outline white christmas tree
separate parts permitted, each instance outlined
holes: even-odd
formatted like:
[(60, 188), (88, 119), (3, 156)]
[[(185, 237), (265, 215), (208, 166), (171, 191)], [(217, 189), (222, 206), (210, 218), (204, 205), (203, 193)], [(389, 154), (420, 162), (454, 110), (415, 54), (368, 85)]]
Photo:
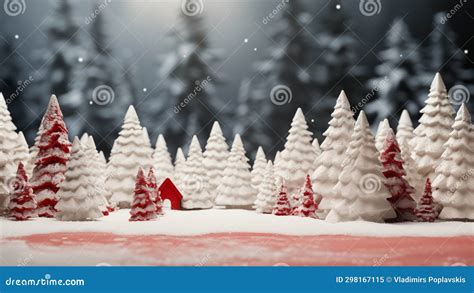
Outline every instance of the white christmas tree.
[(213, 125), (205, 148), (204, 157), (204, 164), (206, 168), (207, 172), (209, 176), (209, 190), (215, 190), (219, 184), (220, 180), (220, 176), (223, 172), (225, 168), (227, 160), (229, 156), (228, 146), (219, 124), (216, 120)]
[(346, 153), (346, 163), (342, 171), (339, 176), (338, 182), (334, 188), (334, 192), (338, 195), (334, 202), (334, 206), (327, 216), (326, 220), (330, 222), (336, 222), (362, 220), (377, 222), (382, 222), (386, 219), (391, 219), (396, 217), (395, 212), (387, 200), (391, 195), (383, 183), (384, 177), (381, 164), (378, 158), (379, 154), (375, 146), (375, 140), (371, 132), (370, 127), (364, 112), (361, 111), (355, 126), (353, 134)]
[(68, 168), (65, 174), (65, 181), (63, 181), (58, 192), (59, 200), (55, 207), (58, 211), (56, 215), (57, 219), (65, 221), (84, 221), (98, 218), (102, 216), (98, 203), (94, 195), (95, 193), (94, 188), (92, 183), (93, 175), (90, 171), (89, 164), (89, 159), (82, 149), (80, 144), (80, 140), (76, 137), (74, 140), (72, 147), (71, 154), (68, 164)]
[(22, 162), (27, 171), (27, 174), (31, 174), (32, 168), (34, 167), (29, 164), (31, 159), (30, 157), (28, 145), (25, 138), (23, 134), (24, 133), (20, 131), (17, 136), (16, 143), (12, 151), (12, 160), (17, 167), (20, 162)]
[(279, 162), (275, 169), (275, 174), (284, 179), (287, 185), (287, 189), (289, 194), (296, 192), (303, 184), (306, 176), (312, 169), (314, 162), (315, 156), (313, 147), (311, 143), (312, 139), (312, 133), (308, 130), (308, 126), (302, 110), (298, 108), (292, 122), (287, 138), (284, 149), (281, 153), (281, 162)]
[(387, 135), (391, 129), (388, 119), (383, 119), (379, 124), (376, 135), (375, 139), (376, 143), (376, 147), (379, 152), (382, 150), (384, 143), (385, 139), (387, 136)]
[(153, 154), (154, 151), (152, 146), (151, 143), (151, 142), (148, 131), (146, 127), (144, 127), (142, 128), (144, 139), (143, 137), (146, 146), (147, 146), (148, 149), (149, 147), (149, 152)]
[(432, 184), (434, 188), (433, 197), (436, 201), (442, 204), (443, 208), (439, 216), (440, 219), (465, 219), (474, 220), (474, 129), (471, 123), (471, 116), (465, 104), (463, 104), (457, 114), (450, 137), (445, 145), (446, 149), (441, 156), (441, 161), (436, 170), (436, 178)]
[(319, 214), (320, 218), (324, 218), (333, 206), (333, 199), (338, 195), (332, 190), (338, 181), (338, 177), (342, 170), (345, 157), (345, 153), (352, 134), (355, 122), (347, 97), (343, 90), (338, 98), (333, 112), (331, 115), (332, 119), (329, 122), (329, 128), (322, 134), (326, 137), (321, 145), (322, 153), (316, 160), (315, 164), (317, 167), (312, 175), (313, 188), (316, 193), (322, 195), (322, 200), (319, 206)]
[(183, 195), (182, 206), (185, 209), (204, 209), (213, 207), (212, 197), (209, 193), (207, 183), (208, 183), (208, 179), (205, 168), (203, 164), (203, 156), (200, 144), (196, 136), (193, 136), (189, 149), (188, 156), (185, 165), (181, 186), (181, 190)]
[(251, 173), (251, 180), (252, 186), (257, 192), (260, 188), (260, 184), (262, 183), (267, 163), (266, 157), (262, 147), (259, 147), (257, 151)]
[(316, 170), (317, 166), (317, 160), (322, 151), (320, 147), (319, 142), (317, 138), (314, 138), (312, 142), (312, 144), (314, 152), (315, 158), (313, 162), (313, 165), (312, 169), (315, 170)]
[(98, 162), (97, 166), (99, 171), (99, 177), (100, 175), (99, 182), (103, 185), (104, 191), (104, 195), (108, 203), (112, 195), (113, 194), (106, 189), (105, 190), (105, 185), (107, 178), (107, 161), (103, 152), (101, 150), (98, 154)]
[(250, 207), (255, 202), (258, 191), (251, 187), (251, 174), (249, 170), (250, 168), (241, 139), (239, 134), (236, 133), (232, 146), (227, 165), (221, 178), (221, 182), (216, 191), (217, 195), (215, 202), (218, 205), (230, 207)]
[(173, 166), (166, 142), (162, 134), (160, 134), (157, 139), (154, 152), (153, 153), (153, 164), (157, 181), (159, 187), (163, 181), (167, 178), (171, 178), (173, 174)]
[(268, 161), (266, 166), (262, 183), (261, 183), (259, 191), (257, 196), (257, 200), (255, 201), (256, 211), (260, 213), (271, 213), (276, 203), (277, 199), (277, 187), (275, 183), (275, 178), (273, 172), (273, 166), (271, 161)]
[(151, 154), (144, 138), (144, 134), (134, 107), (130, 106), (126, 114), (123, 125), (118, 137), (114, 143), (113, 151), (110, 156), (107, 171), (106, 189), (112, 193), (111, 202), (121, 208), (129, 207), (134, 196), (135, 177), (138, 171), (139, 167), (148, 168), (151, 163)]
[(406, 174), (406, 179), (415, 190), (415, 192), (411, 195), (417, 203), (419, 201), (424, 190), (424, 180), (418, 172), (417, 164), (412, 157), (412, 151), (408, 140), (404, 140), (400, 145), (401, 154), (404, 164), (403, 164)]
[(178, 148), (176, 153), (174, 165), (173, 179), (175, 186), (177, 186), (180, 191), (182, 190), (182, 182), (183, 182), (186, 159), (183, 152), (181, 148)]
[(414, 134), (414, 130), (413, 126), (412, 121), (408, 112), (405, 108), (400, 117), (397, 128), (396, 138), (400, 145), (403, 145), (406, 140), (408, 144), (410, 144), (415, 135)]
[(418, 171), (423, 178), (429, 177), (433, 181), (435, 169), (438, 164), (442, 154), (445, 149), (444, 145), (447, 141), (454, 121), (453, 117), (454, 111), (450, 103), (444, 83), (439, 73), (437, 73), (431, 85), (427, 100), (425, 102), (425, 107), (419, 112), (423, 114), (419, 120), (419, 124), (414, 131), (415, 137), (412, 141), (413, 156), (418, 165)]

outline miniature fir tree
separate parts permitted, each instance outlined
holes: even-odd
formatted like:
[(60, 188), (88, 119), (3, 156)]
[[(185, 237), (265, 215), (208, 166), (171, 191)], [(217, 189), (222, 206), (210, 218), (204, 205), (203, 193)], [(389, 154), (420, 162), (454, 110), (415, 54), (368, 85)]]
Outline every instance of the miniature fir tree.
[(166, 178), (171, 178), (173, 174), (173, 166), (166, 142), (162, 134), (160, 134), (157, 139), (154, 152), (153, 153), (153, 166), (156, 171), (156, 175), (157, 181), (160, 185)]
[(146, 127), (142, 127), (143, 135), (144, 142), (147, 148), (149, 149), (148, 152), (153, 154), (154, 151), (152, 146), (148, 131)]
[(312, 188), (311, 180), (309, 175), (307, 175), (305, 183), (302, 192), (301, 199), (302, 197), (301, 204), (293, 211), (293, 215), (304, 217), (318, 218), (317, 214), (316, 216), (316, 211), (318, 207), (314, 199), (314, 192)]
[[(19, 163), (22, 162), (28, 174), (30, 160), (32, 159), (30, 157), (28, 145), (25, 138), (23, 134), (24, 133), (20, 131), (18, 134), (14, 148), (12, 150), (12, 161), (17, 167)], [(31, 170), (29, 171), (32, 171), (32, 167)]]
[(408, 112), (405, 108), (400, 117), (397, 128), (396, 138), (401, 147), (405, 142), (406, 141), (410, 145), (411, 141), (414, 137), (415, 136), (413, 132), (414, 131), (412, 121)]
[(345, 156), (345, 152), (353, 130), (355, 121), (351, 109), (350, 104), (343, 90), (337, 100), (328, 128), (324, 133), (325, 139), (321, 145), (322, 153), (316, 160), (317, 167), (312, 175), (313, 187), (317, 194), (321, 194), (322, 198), (319, 208), (319, 217), (324, 218), (333, 207), (333, 199), (338, 195), (332, 190), (338, 181), (338, 177), (343, 168), (342, 162), (344, 162)]
[(230, 207), (235, 207), (239, 206), (244, 207), (249, 207), (255, 202), (258, 191), (251, 186), (251, 179), (250, 166), (239, 134), (236, 134), (232, 145), (230, 154), (227, 165), (221, 178), (221, 182), (216, 191), (217, 196), (215, 201), (216, 205), (220, 205)]
[(17, 170), (16, 177), (11, 187), (10, 196), (10, 200), (8, 205), (9, 213), (9, 217), (10, 217), (18, 221), (21, 220), (26, 220), (34, 216), (34, 212), (37, 207), (34, 194), (28, 179), (25, 168), (22, 162), (20, 162)]
[(94, 175), (91, 171), (88, 157), (82, 148), (79, 139), (76, 137), (73, 142), (72, 148), (67, 170), (65, 174), (65, 179), (58, 192), (59, 200), (55, 207), (57, 210), (56, 218), (63, 221), (81, 221), (90, 220), (102, 217), (102, 213), (99, 208), (100, 204), (97, 199), (96, 192), (93, 185)]
[(312, 142), (312, 144), (315, 156), (315, 161), (314, 159), (312, 170), (316, 170), (317, 166), (317, 160), (322, 151), (321, 150), (318, 139), (316, 138), (314, 138)]
[(361, 111), (355, 126), (353, 134), (346, 153), (346, 162), (339, 176), (339, 180), (334, 188), (334, 192), (337, 196), (332, 209), (325, 220), (332, 222), (336, 222), (362, 220), (377, 222), (382, 222), (386, 219), (392, 219), (396, 217), (396, 214), (387, 200), (391, 195), (387, 188), (382, 184), (383, 180), (382, 167), (378, 158), (378, 152), (375, 146), (375, 140), (371, 132), (365, 113)]
[(147, 181), (148, 187), (151, 193), (150, 194), (152, 200), (155, 204), (156, 208), (156, 214), (158, 215), (162, 215), (164, 214), (163, 207), (163, 202), (158, 189), (157, 180), (154, 171), (155, 170), (151, 167), (150, 166), (147, 176)]
[(377, 131), (375, 138), (376, 143), (376, 147), (379, 152), (381, 152), (383, 148), (385, 140), (389, 132), (391, 131), (393, 132), (389, 124), (388, 119), (385, 119), (379, 123)]
[(426, 180), (424, 192), (418, 204), (416, 211), (416, 215), (419, 221), (426, 222), (433, 222), (437, 219), (437, 214), (435, 204), (433, 201), (431, 184), (429, 178), (426, 179)]
[(412, 151), (410, 145), (406, 139), (400, 146), (401, 153), (401, 157), (403, 161), (403, 165), (406, 173), (405, 178), (414, 189), (414, 194), (413, 192), (412, 197), (417, 203), (420, 198), (424, 188), (423, 184), (423, 180), (421, 176), (418, 172), (417, 164), (412, 157)]
[(209, 178), (209, 190), (215, 190), (219, 184), (220, 180), (220, 175), (223, 174), (226, 164), (226, 162), (229, 156), (228, 146), (219, 124), (216, 120), (213, 125), (205, 148), (204, 157), (204, 164), (206, 168)]
[(251, 173), (251, 180), (252, 186), (255, 190), (259, 191), (261, 183), (262, 183), (264, 175), (267, 162), (264, 151), (263, 151), (262, 147), (259, 147), (255, 158)]
[(454, 111), (450, 103), (446, 89), (440, 74), (437, 73), (431, 85), (430, 92), (425, 106), (420, 112), (423, 114), (419, 121), (419, 124), (414, 131), (416, 136), (412, 141), (413, 156), (418, 165), (420, 175), (424, 178), (428, 177), (433, 181), (435, 177), (435, 169), (438, 164), (442, 154), (445, 149), (444, 145), (447, 141), (452, 128)]
[(181, 148), (178, 148), (176, 153), (174, 167), (173, 177), (175, 185), (181, 192), (182, 190), (182, 184), (184, 176), (184, 171), (185, 167), (186, 159), (183, 152)]
[(434, 191), (433, 196), (436, 201), (443, 205), (443, 209), (439, 215), (439, 219), (465, 219), (474, 220), (474, 129), (471, 123), (471, 116), (467, 108), (466, 104), (463, 103), (457, 114), (449, 139), (445, 145), (446, 149), (441, 156), (441, 161), (436, 169), (436, 178), (433, 182)]
[(130, 212), (131, 216), (129, 221), (146, 221), (154, 219), (157, 217), (156, 210), (156, 206), (151, 197), (152, 190), (150, 191), (148, 182), (141, 167), (139, 167), (138, 172), (136, 177), (136, 181), (133, 199)]
[(97, 166), (100, 171), (99, 172), (99, 176), (100, 178), (98, 179), (101, 183), (103, 187), (104, 191), (104, 195), (108, 203), (112, 195), (112, 193), (106, 189), (105, 188), (105, 184), (107, 177), (107, 162), (104, 154), (101, 150), (98, 154), (97, 158), (98, 162)]
[(260, 213), (271, 213), (276, 203), (277, 195), (277, 190), (274, 177), (273, 170), (273, 166), (271, 161), (268, 161), (266, 166), (262, 183), (260, 185), (259, 191), (257, 196), (257, 200), (255, 201), (256, 211)]
[(130, 106), (127, 112), (119, 135), (114, 144), (114, 149), (110, 156), (107, 168), (108, 177), (106, 181), (106, 189), (112, 192), (111, 203), (121, 208), (130, 207), (133, 195), (133, 191), (136, 173), (139, 167), (148, 167), (151, 163), (151, 156), (150, 149), (148, 148), (144, 139), (143, 131), (134, 107)]
[(67, 168), (67, 163), (70, 153), (71, 144), (68, 140), (68, 131), (63, 120), (63, 116), (56, 97), (52, 95), (43, 120), (43, 129), (38, 147), (38, 152), (35, 161), (31, 183), (38, 204), (37, 213), (39, 217), (54, 217), (56, 212), (55, 207), (57, 203), (58, 199), (57, 193), (60, 185), (64, 180), (64, 174)]
[(394, 134), (391, 128), (388, 132), (380, 157), (380, 160), (383, 166), (383, 174), (385, 177), (384, 184), (388, 189), (392, 196), (388, 200), (397, 214), (397, 221), (410, 221), (415, 220), (415, 213), (416, 203), (412, 196), (414, 192), (414, 189), (405, 178), (406, 173), (405, 172), (399, 146)]
[(280, 186), (278, 197), (272, 212), (272, 214), (279, 216), (287, 216), (291, 214), (291, 207), (288, 199), (286, 186), (284, 180), (282, 180), (282, 182)]
[(193, 136), (189, 149), (188, 155), (183, 173), (181, 191), (183, 195), (182, 207), (185, 209), (205, 209), (213, 207), (213, 198), (209, 193), (207, 184), (208, 180), (208, 176), (205, 168), (203, 164), (203, 160), (202, 149), (196, 136)]
[(281, 162), (275, 170), (276, 174), (284, 179), (287, 184), (287, 188), (290, 193), (297, 191), (303, 184), (306, 176), (312, 169), (315, 157), (313, 146), (311, 144), (312, 138), (312, 134), (308, 129), (307, 123), (301, 108), (298, 108), (291, 125), (284, 149), (281, 153)]

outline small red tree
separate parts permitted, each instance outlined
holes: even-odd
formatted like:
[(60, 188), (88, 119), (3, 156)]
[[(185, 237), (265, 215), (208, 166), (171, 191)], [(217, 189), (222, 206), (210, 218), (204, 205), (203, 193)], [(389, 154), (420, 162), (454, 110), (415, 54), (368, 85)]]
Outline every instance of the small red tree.
[(162, 215), (164, 214), (163, 209), (163, 202), (158, 189), (156, 175), (155, 177), (154, 169), (150, 166), (149, 171), (147, 177), (148, 186), (150, 190), (151, 194), (151, 197), (154, 202), (156, 206), (156, 211), (157, 215)]
[(401, 157), (400, 149), (392, 130), (390, 129), (385, 140), (380, 158), (380, 160), (383, 166), (382, 172), (386, 179), (384, 184), (392, 195), (388, 200), (397, 214), (396, 220), (401, 221), (411, 221), (416, 219), (415, 211), (416, 205), (416, 201), (410, 196), (414, 193), (414, 189), (404, 177), (406, 174), (403, 165), (403, 160)]
[(28, 177), (25, 170), (24, 166), (21, 161), (18, 166), (16, 177), (11, 186), (9, 208), (9, 216), (17, 220), (26, 220), (33, 216), (35, 210), (37, 206), (34, 196), (33, 191), (28, 181)]
[(303, 189), (303, 193), (301, 196), (302, 199), (300, 205), (294, 210), (293, 215), (304, 217), (318, 218), (316, 214), (316, 211), (318, 207), (314, 200), (314, 192), (312, 188), (311, 180), (309, 175), (307, 175)]
[(272, 212), (274, 215), (281, 216), (287, 216), (291, 214), (291, 207), (288, 198), (287, 193), (287, 189), (284, 181), (282, 179), (281, 187), (280, 185), (280, 190), (277, 201), (274, 208)]
[(53, 95), (50, 100), (48, 107), (42, 122), (42, 130), (38, 146), (38, 152), (35, 159), (35, 165), (31, 181), (32, 187), (38, 203), (37, 212), (38, 216), (43, 217), (54, 217), (56, 213), (55, 205), (59, 202), (56, 194), (59, 189), (59, 185), (65, 179), (64, 174), (67, 167), (66, 165), (69, 157), (71, 144), (68, 140), (68, 131), (64, 122), (63, 117), (57, 98)]
[(425, 189), (423, 195), (418, 204), (418, 206), (416, 210), (416, 215), (419, 221), (426, 222), (434, 222), (437, 217), (436, 205), (433, 200), (432, 193), (431, 183), (429, 178), (427, 178), (425, 185)]
[(130, 212), (131, 216), (129, 221), (147, 221), (156, 218), (156, 206), (151, 198), (151, 194), (147, 180), (145, 177), (142, 167), (141, 169), (140, 167), (136, 179), (135, 190)]

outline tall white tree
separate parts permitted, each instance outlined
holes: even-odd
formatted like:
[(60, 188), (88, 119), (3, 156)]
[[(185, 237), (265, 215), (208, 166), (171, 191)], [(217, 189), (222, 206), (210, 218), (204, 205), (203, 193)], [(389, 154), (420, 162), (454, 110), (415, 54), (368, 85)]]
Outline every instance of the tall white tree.
[(310, 173), (314, 162), (315, 156), (312, 144), (312, 133), (308, 130), (308, 126), (304, 115), (300, 107), (298, 108), (291, 124), (291, 127), (288, 134), (284, 149), (281, 153), (281, 161), (275, 169), (275, 173), (280, 177), (284, 179), (287, 184), (287, 189), (289, 194), (296, 192), (304, 183), (306, 175)]
[(153, 148), (151, 144), (151, 142), (148, 131), (146, 127), (143, 127), (142, 129), (144, 138), (143, 138), (146, 145), (149, 149), (149, 152), (152, 153), (154, 152)]
[(173, 179), (174, 183), (178, 188), (180, 190), (182, 190), (182, 185), (184, 174), (186, 159), (183, 152), (180, 146), (177, 150), (175, 158), (173, 175)]
[(413, 125), (409, 113), (406, 109), (404, 109), (400, 117), (397, 128), (396, 138), (400, 145), (402, 145), (406, 140), (409, 145), (411, 141), (414, 137), (415, 136), (413, 131), (414, 131)]
[(397, 216), (387, 199), (391, 197), (390, 193), (383, 183), (384, 177), (382, 173), (382, 166), (379, 160), (379, 153), (375, 146), (375, 140), (364, 112), (361, 111), (355, 126), (353, 134), (346, 153), (346, 163), (338, 178), (338, 182), (334, 188), (334, 191), (337, 195), (332, 209), (327, 216), (326, 220), (330, 222), (336, 222), (362, 220), (377, 222), (382, 222), (386, 219), (391, 219)]
[(471, 120), (471, 116), (465, 104), (462, 105), (457, 114), (450, 137), (445, 145), (446, 149), (441, 156), (441, 161), (436, 170), (436, 178), (433, 183), (434, 190), (433, 195), (434, 199), (443, 205), (443, 209), (439, 215), (439, 219), (467, 219), (474, 220), (474, 129)]
[(264, 175), (267, 163), (266, 157), (262, 147), (259, 147), (257, 151), (251, 173), (252, 177), (252, 186), (255, 190), (259, 190), (261, 184), (263, 180)]
[(154, 166), (158, 187), (167, 177), (171, 178), (173, 174), (173, 166), (170, 154), (169, 155), (167, 144), (162, 134), (160, 134), (157, 139), (155, 146), (155, 149), (153, 153), (153, 168)]
[(454, 111), (447, 94), (446, 88), (440, 74), (437, 73), (431, 85), (427, 100), (425, 102), (425, 106), (420, 112), (422, 116), (419, 120), (419, 124), (414, 131), (416, 137), (412, 141), (413, 156), (418, 165), (419, 173), (423, 178), (430, 177), (431, 180), (434, 180), (435, 174), (435, 169), (438, 164), (442, 154), (445, 149), (444, 145), (447, 141), (454, 121), (453, 117)]
[(203, 164), (203, 156), (201, 146), (196, 136), (193, 136), (189, 149), (188, 155), (183, 173), (181, 190), (183, 194), (182, 208), (187, 209), (202, 209), (211, 208), (213, 205), (213, 198), (209, 192), (207, 184), (208, 184), (208, 179), (206, 170)]
[(148, 168), (151, 164), (151, 156), (150, 149), (148, 148), (144, 139), (143, 131), (136, 112), (133, 106), (130, 106), (125, 116), (124, 122), (118, 137), (114, 143), (113, 151), (110, 156), (107, 171), (108, 177), (106, 181), (106, 189), (112, 192), (111, 203), (116, 205), (121, 208), (129, 207), (133, 198), (135, 182), (135, 178), (139, 167)]
[(411, 147), (408, 140), (404, 140), (400, 145), (401, 154), (404, 164), (403, 164), (406, 174), (406, 179), (415, 190), (415, 191), (412, 195), (416, 202), (420, 200), (424, 190), (424, 184), (426, 179), (422, 178), (420, 174), (418, 173), (418, 169), (417, 165), (412, 156), (412, 152)]
[(251, 178), (250, 167), (246, 153), (239, 134), (236, 134), (232, 145), (230, 154), (227, 165), (221, 178), (221, 182), (216, 191), (217, 195), (215, 202), (218, 205), (230, 207), (250, 207), (256, 199), (258, 191), (251, 186)]
[(91, 183), (94, 175), (90, 172), (89, 159), (81, 147), (80, 140), (76, 137), (73, 142), (71, 154), (68, 164), (67, 170), (65, 174), (65, 181), (62, 183), (58, 192), (59, 200), (55, 207), (58, 211), (56, 215), (57, 219), (65, 221), (82, 221), (95, 219), (101, 217), (102, 213), (99, 208), (99, 205), (95, 197), (95, 193), (93, 185)]
[(206, 168), (207, 172), (209, 176), (209, 190), (215, 190), (219, 184), (220, 176), (224, 171), (229, 154), (228, 146), (219, 124), (216, 120), (213, 125), (205, 148), (204, 157), (204, 164)]
[(268, 161), (265, 170), (263, 180), (260, 186), (259, 191), (257, 195), (257, 200), (255, 201), (256, 211), (260, 213), (271, 213), (276, 203), (277, 199), (277, 187), (275, 183), (275, 178), (273, 172), (273, 166), (271, 161)]
[(322, 134), (326, 137), (321, 145), (322, 153), (316, 160), (315, 164), (317, 167), (312, 175), (313, 188), (316, 193), (322, 195), (322, 200), (319, 206), (320, 214), (320, 218), (324, 218), (333, 206), (333, 200), (336, 196), (333, 189), (338, 181), (338, 177), (342, 170), (347, 146), (352, 134), (355, 122), (348, 99), (344, 91), (341, 91), (331, 116), (332, 118), (329, 122), (329, 128)]
[(389, 123), (388, 119), (384, 119), (379, 123), (377, 131), (375, 138), (376, 143), (376, 147), (379, 152), (381, 152), (382, 149), (384, 144), (385, 139), (390, 130), (392, 130), (389, 124)]
[(107, 179), (107, 161), (103, 152), (104, 151), (100, 151), (98, 154), (98, 167), (100, 171), (99, 175), (100, 177), (99, 181), (103, 184), (104, 190), (104, 195), (107, 201), (108, 203), (110, 199), (112, 195), (112, 193), (110, 191), (105, 188), (105, 183)]

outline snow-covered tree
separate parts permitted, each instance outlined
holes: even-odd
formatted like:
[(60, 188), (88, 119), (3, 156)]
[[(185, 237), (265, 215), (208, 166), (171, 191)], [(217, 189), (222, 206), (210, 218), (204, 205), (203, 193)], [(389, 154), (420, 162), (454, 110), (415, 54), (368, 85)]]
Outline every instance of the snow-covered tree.
[(257, 195), (257, 200), (255, 201), (256, 211), (260, 213), (271, 213), (276, 203), (277, 197), (277, 187), (275, 183), (275, 178), (273, 172), (273, 164), (269, 160), (266, 166), (262, 183), (260, 185), (259, 191)]
[(174, 183), (181, 192), (182, 190), (182, 185), (184, 176), (184, 171), (186, 167), (186, 159), (183, 152), (181, 148), (178, 148), (176, 153), (174, 165), (173, 178)]
[(12, 185), (11, 183), (10, 200), (8, 206), (9, 213), (9, 217), (13, 218), (18, 221), (19, 220), (26, 220), (34, 216), (34, 212), (37, 206), (34, 195), (25, 170), (23, 163), (19, 162), (16, 175)]
[(35, 159), (35, 166), (33, 170), (31, 182), (36, 198), (38, 204), (37, 213), (39, 217), (54, 217), (56, 213), (55, 205), (57, 204), (58, 198), (57, 193), (61, 184), (64, 180), (69, 157), (71, 144), (68, 139), (68, 132), (57, 98), (53, 95), (50, 99), (47, 109), (42, 121), (42, 129), (40, 140), (38, 144), (38, 152)]
[(63, 181), (58, 192), (58, 196), (59, 200), (55, 206), (57, 211), (56, 218), (63, 221), (81, 221), (90, 220), (102, 217), (102, 213), (99, 208), (99, 202), (97, 201), (96, 192), (92, 183), (94, 174), (90, 172), (89, 158), (83, 150), (79, 139), (75, 137), (72, 147), (64, 182)]
[(258, 190), (255, 190), (251, 185), (251, 177), (250, 168), (244, 147), (239, 134), (236, 134), (232, 145), (230, 154), (227, 165), (221, 178), (221, 182), (216, 191), (217, 195), (215, 202), (216, 205), (231, 207), (250, 207), (255, 201), (257, 196)]
[(417, 206), (416, 213), (417, 216), (419, 221), (426, 222), (433, 222), (436, 220), (437, 216), (436, 205), (433, 200), (431, 183), (429, 178), (426, 179), (426, 180), (424, 192)]
[(146, 178), (149, 190), (151, 191), (150, 196), (156, 207), (156, 214), (158, 215), (162, 215), (164, 214), (163, 207), (163, 202), (159, 192), (157, 183), (157, 179), (155, 175), (153, 167), (150, 167)]
[(172, 178), (173, 172), (173, 166), (166, 142), (162, 134), (160, 134), (157, 139), (154, 152), (153, 153), (153, 166), (156, 172), (156, 176), (158, 185), (160, 185), (167, 178)]
[[(401, 147), (405, 142), (405, 141), (409, 144), (410, 144), (415, 135), (414, 134), (414, 130), (413, 126), (412, 121), (408, 112), (405, 108), (402, 112), (402, 113), (398, 122), (396, 137), (397, 140)], [(403, 157), (403, 152), (402, 155)]]
[(107, 161), (103, 152), (104, 151), (100, 151), (97, 158), (98, 162), (97, 166), (100, 171), (99, 172), (99, 181), (102, 185), (104, 190), (104, 195), (108, 203), (112, 195), (110, 191), (105, 188), (105, 183), (107, 179)]
[(322, 153), (316, 160), (315, 164), (317, 167), (312, 175), (313, 187), (316, 193), (320, 194), (322, 198), (319, 208), (319, 217), (324, 218), (333, 207), (333, 199), (337, 196), (333, 190), (338, 181), (338, 175), (342, 172), (345, 156), (345, 152), (347, 148), (347, 142), (350, 141), (354, 126), (355, 121), (353, 117), (353, 113), (345, 93), (342, 91), (338, 98), (332, 114), (332, 118), (329, 122), (329, 127), (324, 133), (325, 139), (321, 145)]
[(154, 152), (154, 150), (151, 144), (150, 136), (149, 135), (148, 131), (146, 127), (144, 127), (142, 128), (144, 139), (144, 141), (146, 145), (149, 149), (149, 152), (152, 153)]
[(405, 178), (406, 173), (404, 169), (404, 164), (398, 143), (392, 130), (389, 128), (384, 144), (382, 148), (382, 152), (380, 156), (380, 160), (383, 166), (382, 172), (385, 177), (384, 184), (387, 188), (392, 196), (388, 200), (397, 214), (397, 221), (411, 221), (415, 220), (415, 213), (416, 203), (413, 197), (415, 191), (414, 189)]
[(413, 156), (418, 165), (420, 175), (424, 178), (428, 177), (433, 181), (435, 177), (435, 169), (438, 164), (442, 154), (445, 149), (444, 145), (447, 141), (454, 121), (453, 117), (454, 111), (450, 103), (446, 89), (440, 74), (437, 73), (431, 85), (425, 107), (421, 110), (422, 116), (419, 121), (419, 124), (414, 131), (416, 137), (412, 141)]
[(379, 154), (375, 146), (375, 140), (371, 132), (369, 124), (365, 115), (364, 111), (361, 111), (355, 125), (353, 134), (346, 153), (346, 163), (338, 178), (338, 182), (334, 188), (334, 192), (337, 196), (334, 200), (333, 207), (327, 216), (325, 220), (332, 222), (352, 221), (359, 220), (378, 222), (382, 222), (386, 219), (392, 219), (397, 216), (387, 199), (391, 197), (390, 193), (383, 183), (384, 176), (382, 173), (382, 167), (378, 158)]
[(136, 177), (136, 182), (134, 192), (133, 200), (131, 204), (131, 208), (130, 212), (131, 216), (129, 221), (146, 221), (154, 219), (157, 217), (156, 210), (156, 206), (152, 199), (151, 192), (146, 178), (142, 168), (140, 166)]
[(302, 187), (301, 201), (300, 205), (294, 209), (292, 214), (298, 216), (304, 217), (319, 218), (316, 214), (318, 207), (317, 203), (315, 203), (314, 196), (314, 192), (312, 188), (311, 180), (309, 175), (307, 175), (305, 182), (303, 189)]
[(419, 173), (418, 174), (418, 169), (417, 165), (415, 161), (412, 157), (412, 151), (410, 145), (406, 139), (401, 145), (400, 143), (401, 156), (403, 161), (403, 165), (406, 173), (405, 177), (409, 183), (415, 190), (412, 196), (415, 201), (418, 202), (420, 198), (424, 188), (424, 183), (423, 179)]
[(252, 167), (251, 176), (252, 187), (256, 190), (260, 190), (260, 184), (262, 183), (267, 163), (266, 157), (262, 147), (259, 147)]
[(462, 105), (457, 114), (449, 139), (445, 144), (445, 150), (441, 156), (441, 160), (437, 165), (433, 187), (434, 187), (433, 196), (435, 200), (443, 205), (443, 209), (439, 215), (439, 219), (467, 219), (474, 220), (474, 129), (471, 122), (471, 116), (465, 104)]
[(301, 108), (298, 108), (291, 124), (291, 127), (288, 134), (284, 149), (281, 153), (281, 164), (278, 164), (278, 168), (275, 168), (275, 173), (286, 181), (287, 187), (289, 193), (297, 191), (303, 184), (305, 180), (306, 174), (312, 171), (312, 167), (314, 163), (315, 157), (314, 149), (311, 143), (312, 139), (312, 134), (308, 129), (307, 123)]
[(389, 123), (388, 119), (385, 119), (379, 123), (376, 134), (375, 139), (376, 143), (376, 147), (379, 152), (381, 152), (382, 149), (386, 138), (389, 132), (392, 131), (393, 133), (393, 131), (390, 126)]
[(312, 142), (313, 149), (315, 154), (315, 160), (314, 160), (312, 169), (313, 171), (316, 170), (317, 166), (317, 160), (322, 151), (321, 150), (318, 139), (316, 138), (314, 138)]
[(145, 142), (142, 128), (136, 112), (133, 106), (130, 106), (127, 112), (120, 132), (118, 137), (114, 143), (114, 148), (110, 155), (107, 170), (108, 177), (106, 181), (106, 189), (113, 193), (110, 199), (111, 203), (121, 208), (130, 207), (133, 195), (133, 190), (135, 183), (135, 178), (138, 171), (139, 167), (145, 168), (151, 166), (151, 153)]
[(209, 179), (209, 190), (215, 190), (219, 184), (220, 180), (220, 176), (223, 172), (225, 168), (229, 155), (228, 146), (219, 124), (216, 120), (212, 127), (211, 132), (206, 145), (204, 155), (204, 164), (206, 168)]
[(213, 207), (213, 196), (209, 193), (208, 186), (208, 175), (203, 164), (203, 156), (201, 147), (197, 137), (193, 136), (189, 149), (187, 158), (183, 172), (183, 177), (181, 180), (181, 191), (183, 195), (182, 206), (185, 209), (205, 209)]
[(14, 165), (18, 166), (19, 163), (22, 162), (24, 166), (27, 171), (27, 174), (31, 174), (32, 168), (31, 169), (29, 165), (31, 158), (29, 152), (29, 150), (28, 145), (24, 136), (23, 132), (20, 131), (15, 142), (15, 146), (12, 150), (12, 156), (11, 158), (14, 164)]
[(291, 208), (290, 203), (288, 199), (286, 186), (284, 180), (282, 180), (279, 190), (279, 194), (278, 195), (277, 200), (273, 209), (272, 214), (279, 216), (287, 216), (291, 214)]
[(377, 54), (383, 62), (375, 67), (376, 78), (369, 80), (368, 87), (372, 89), (377, 99), (366, 106), (366, 110), (369, 117), (374, 117), (373, 123), (378, 123), (387, 117), (391, 117), (389, 121), (391, 125), (395, 125), (397, 121), (391, 115), (402, 108), (406, 108), (412, 115), (416, 115), (420, 107), (421, 91), (425, 84), (423, 80), (421, 61), (418, 50), (418, 45), (413, 39), (407, 26), (401, 18), (395, 19), (388, 32), (385, 39), (386, 49)]

